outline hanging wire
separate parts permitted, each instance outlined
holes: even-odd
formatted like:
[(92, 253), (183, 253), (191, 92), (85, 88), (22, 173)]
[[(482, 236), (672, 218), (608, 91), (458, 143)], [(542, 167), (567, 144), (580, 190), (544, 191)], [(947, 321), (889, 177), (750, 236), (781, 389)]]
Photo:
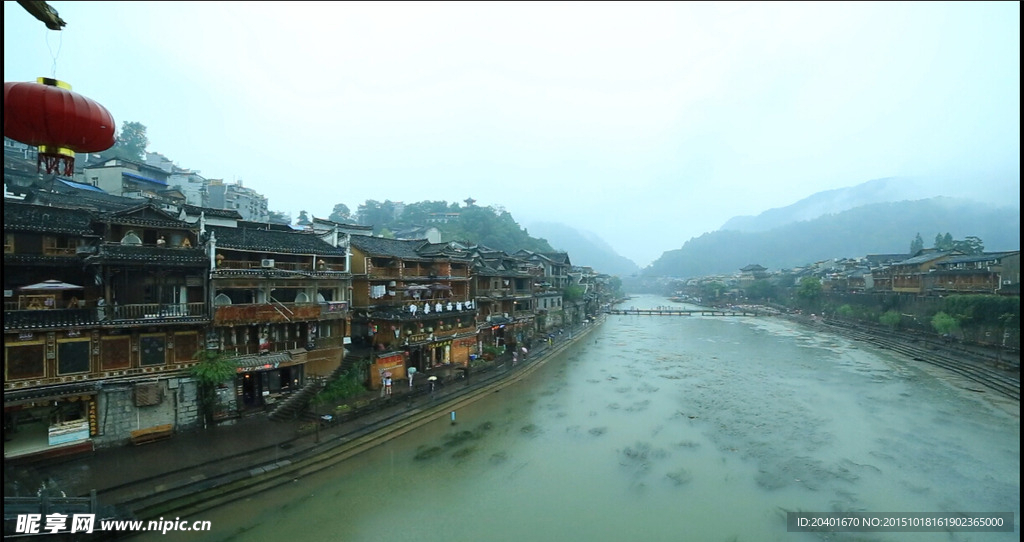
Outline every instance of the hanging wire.
[(54, 33), (47, 31), (47, 45), (52, 59), (51, 78), (56, 79), (56, 71), (58, 58), (62, 49), (63, 33), (62, 31), (55, 32), (59, 35), (59, 40), (56, 54), (54, 54), (49, 38)]

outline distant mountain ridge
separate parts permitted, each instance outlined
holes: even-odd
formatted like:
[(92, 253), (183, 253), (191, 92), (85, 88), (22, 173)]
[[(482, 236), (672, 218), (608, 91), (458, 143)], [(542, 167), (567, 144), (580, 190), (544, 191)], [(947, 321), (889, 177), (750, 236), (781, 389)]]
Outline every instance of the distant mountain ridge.
[[(934, 197), (947, 196), (971, 199), (983, 199), (1005, 205), (1013, 201), (1019, 202), (1019, 187), (1015, 199), (1012, 194), (1001, 193), (997, 196), (977, 190), (977, 184), (968, 181), (954, 182), (912, 177), (889, 177), (869, 181), (850, 187), (818, 192), (791, 205), (767, 210), (756, 216), (739, 216), (731, 218), (719, 229), (747, 232), (763, 232), (794, 222), (810, 220), (829, 214), (834, 214), (871, 204), (926, 199)], [(992, 185), (992, 179), (981, 179), (976, 182), (983, 186)]]
[(573, 265), (584, 266), (590, 266), (599, 272), (622, 277), (637, 273), (641, 270), (636, 263), (629, 259), (620, 255), (598, 235), (591, 232), (581, 231), (561, 223), (551, 222), (536, 222), (528, 225), (527, 229), (531, 235), (545, 239), (553, 247), (557, 250), (567, 252)]
[[(793, 222), (763, 231), (722, 230), (708, 233), (687, 242), (679, 249), (668, 251), (644, 270), (642, 275), (661, 276), (695, 277), (736, 272), (744, 266), (755, 263), (771, 269), (784, 269), (833, 258), (862, 256), (869, 254), (909, 252), (909, 246), (916, 234), (920, 233), (927, 247), (931, 246), (936, 234), (949, 232), (956, 240), (975, 235), (983, 240), (986, 251), (1020, 250), (1020, 207), (999, 207), (958, 198), (935, 197), (930, 199), (869, 204), (808, 220)], [(769, 222), (767, 218), (759, 227), (766, 227)]]

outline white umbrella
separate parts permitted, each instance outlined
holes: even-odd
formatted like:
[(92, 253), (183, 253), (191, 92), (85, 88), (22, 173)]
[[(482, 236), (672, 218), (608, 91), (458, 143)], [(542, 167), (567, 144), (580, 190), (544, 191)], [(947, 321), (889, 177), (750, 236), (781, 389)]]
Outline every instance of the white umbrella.
[(22, 291), (54, 291), (77, 290), (84, 290), (85, 287), (59, 281), (54, 279), (50, 279), (42, 282), (18, 288)]
[(430, 381), (434, 381), (438, 380), (438, 377), (436, 376), (432, 376), (428, 377), (429, 382)]

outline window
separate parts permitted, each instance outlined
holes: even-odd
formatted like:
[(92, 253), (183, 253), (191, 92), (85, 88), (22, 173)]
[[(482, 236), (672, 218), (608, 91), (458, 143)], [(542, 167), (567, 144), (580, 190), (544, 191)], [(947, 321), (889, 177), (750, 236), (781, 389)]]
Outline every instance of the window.
[(90, 341), (86, 339), (69, 341), (59, 341), (57, 345), (57, 371), (59, 375), (63, 375), (77, 373), (87, 373), (90, 369)]
[(166, 361), (166, 347), (165, 343), (166, 339), (162, 333), (157, 335), (144, 335), (140, 337), (140, 361), (142, 366), (163, 365)]
[(5, 379), (10, 380), (32, 378), (37, 378), (45, 376), (44, 360), (45, 356), (45, 344), (40, 342), (9, 345), (5, 347), (5, 364), (6, 372)]
[(174, 340), (174, 358), (175, 362), (180, 363), (195, 361), (197, 353), (199, 349), (199, 342), (198, 333), (194, 332), (187, 332), (183, 333), (176, 333)]
[(126, 336), (117, 336), (115, 337), (104, 337), (101, 342), (101, 364), (102, 370), (106, 371), (129, 368), (131, 364), (131, 346), (130, 337)]

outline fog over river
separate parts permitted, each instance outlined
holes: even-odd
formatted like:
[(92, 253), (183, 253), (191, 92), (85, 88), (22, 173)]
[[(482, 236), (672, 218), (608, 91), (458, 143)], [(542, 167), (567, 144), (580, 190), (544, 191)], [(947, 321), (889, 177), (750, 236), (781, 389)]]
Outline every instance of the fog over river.
[[(179, 532), (150, 538), (163, 540), (324, 541), (626, 541), (630, 540), (761, 541), (848, 540), (1007, 541), (1020, 539), (1020, 404), (975, 389), (928, 365), (773, 317), (610, 316), (596, 330), (526, 379), (459, 410), (454, 427), (447, 416), (326, 471), (185, 520), (212, 520), (213, 531), (205, 538)], [(1014, 533), (787, 533), (785, 512), (1014, 512)], [(678, 305), (656, 296), (640, 296), (625, 303), (639, 307)]]

